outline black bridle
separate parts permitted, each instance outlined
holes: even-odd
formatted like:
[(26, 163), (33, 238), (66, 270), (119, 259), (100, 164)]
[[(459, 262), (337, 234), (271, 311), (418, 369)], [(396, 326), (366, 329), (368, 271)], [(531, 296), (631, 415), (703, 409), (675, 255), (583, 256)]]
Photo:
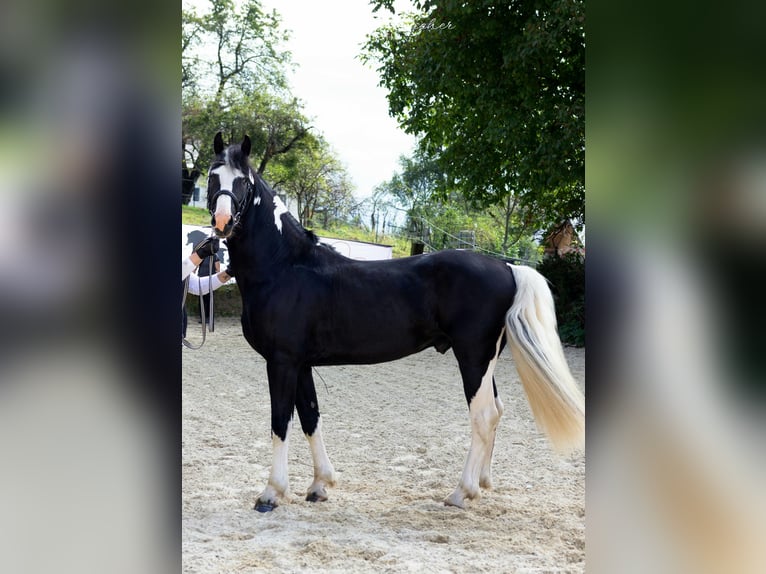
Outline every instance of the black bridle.
[[(207, 207), (209, 212), (213, 217), (216, 203), (218, 198), (225, 195), (231, 198), (234, 212), (233, 216), (232, 231), (237, 227), (254, 193), (254, 186), (249, 177), (244, 175), (245, 187), (245, 193), (240, 201), (231, 190), (220, 189), (207, 199)], [(216, 168), (224, 165), (224, 162), (216, 162), (210, 166), (210, 173)], [(209, 176), (208, 177), (208, 188), (209, 186)]]

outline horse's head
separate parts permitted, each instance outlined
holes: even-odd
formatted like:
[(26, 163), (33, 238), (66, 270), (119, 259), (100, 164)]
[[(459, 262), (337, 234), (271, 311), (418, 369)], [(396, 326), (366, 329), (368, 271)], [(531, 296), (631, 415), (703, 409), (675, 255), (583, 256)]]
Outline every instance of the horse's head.
[(215, 159), (211, 165), (208, 174), (208, 208), (212, 217), (211, 223), (217, 236), (223, 238), (230, 238), (247, 204), (253, 193), (254, 177), (248, 161), (251, 145), (250, 138), (246, 134), (241, 144), (235, 144), (225, 147), (223, 141), (222, 136), (220, 132), (215, 135), (214, 144)]

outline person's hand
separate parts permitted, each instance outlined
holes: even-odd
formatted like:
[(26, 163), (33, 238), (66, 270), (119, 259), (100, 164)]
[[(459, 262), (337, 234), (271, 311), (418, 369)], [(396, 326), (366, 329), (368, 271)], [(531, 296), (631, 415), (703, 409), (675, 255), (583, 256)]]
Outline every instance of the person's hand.
[(216, 237), (207, 237), (198, 243), (194, 248), (194, 253), (202, 259), (213, 255), (219, 251), (219, 239)]
[(231, 266), (232, 265), (228, 265), (226, 269), (225, 268), (225, 273), (230, 277), (235, 277), (235, 274)]

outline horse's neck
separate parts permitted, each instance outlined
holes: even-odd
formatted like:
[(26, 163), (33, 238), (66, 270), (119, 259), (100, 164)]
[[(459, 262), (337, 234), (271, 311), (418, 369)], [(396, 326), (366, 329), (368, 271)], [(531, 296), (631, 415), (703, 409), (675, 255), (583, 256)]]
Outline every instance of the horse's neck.
[[(235, 237), (229, 240), (229, 251), (237, 278), (242, 273), (245, 279), (263, 280), (266, 276), (274, 276), (274, 270), (291, 264), (291, 256), (295, 251), (295, 242), (299, 240), (288, 222), (281, 219), (282, 208), (275, 205), (273, 196), (268, 193), (258, 194), (252, 205), (248, 206), (247, 210), (243, 217), (242, 225)], [(277, 220), (282, 227), (278, 227)]]

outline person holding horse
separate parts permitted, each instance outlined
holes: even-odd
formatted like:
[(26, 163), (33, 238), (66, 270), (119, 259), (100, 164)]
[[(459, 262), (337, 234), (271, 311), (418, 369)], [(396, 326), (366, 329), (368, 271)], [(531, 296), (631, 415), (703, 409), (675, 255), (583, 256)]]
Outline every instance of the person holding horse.
[[(218, 273), (209, 276), (201, 277), (193, 273), (200, 265), (206, 257), (213, 256), (219, 249), (219, 239), (215, 237), (207, 237), (197, 244), (190, 255), (182, 260), (182, 287), (187, 278), (193, 275), (197, 279), (192, 281), (188, 281), (188, 293), (195, 295), (206, 294), (217, 289), (229, 281), (234, 275), (231, 267), (227, 267), (227, 269)], [(187, 328), (187, 316), (185, 307), (182, 307), (182, 336), (185, 337)]]
[[(219, 239), (215, 237), (206, 237), (195, 246), (191, 254), (182, 260), (182, 281), (186, 279), (202, 262), (205, 258), (210, 257), (215, 255), (219, 249)], [(220, 286), (218, 284), (214, 289)]]

